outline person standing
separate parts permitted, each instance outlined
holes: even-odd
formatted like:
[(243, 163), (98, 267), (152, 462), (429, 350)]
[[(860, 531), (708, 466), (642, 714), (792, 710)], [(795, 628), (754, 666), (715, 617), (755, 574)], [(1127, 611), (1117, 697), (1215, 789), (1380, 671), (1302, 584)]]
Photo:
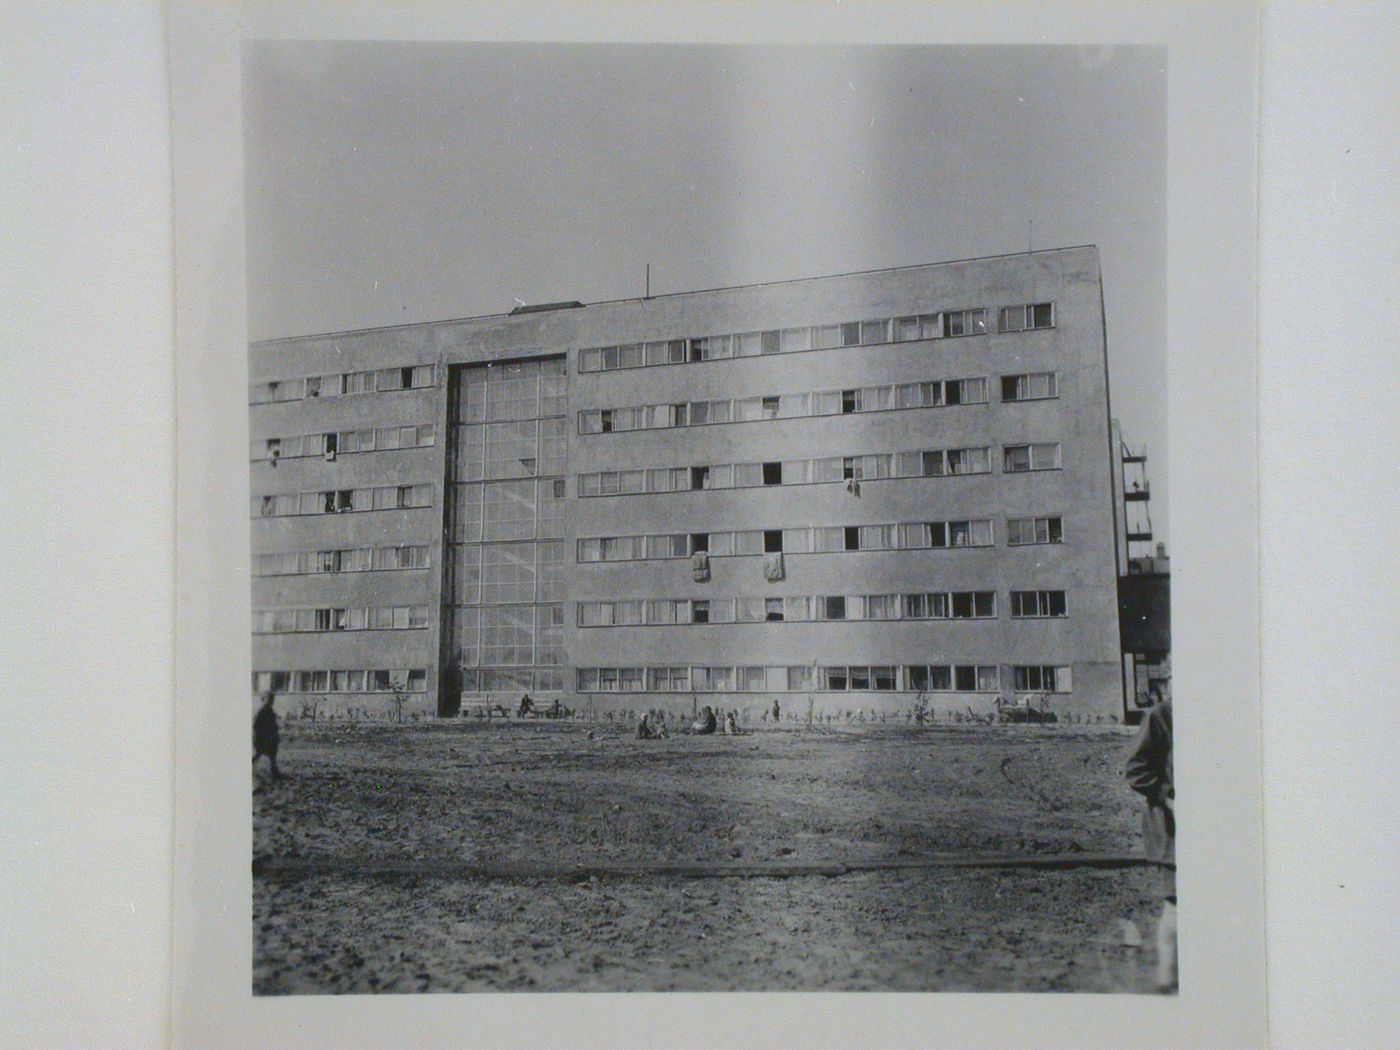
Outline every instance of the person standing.
[(278, 717), (274, 709), (275, 695), (271, 690), (262, 692), (260, 697), (262, 704), (253, 721), (253, 741), (254, 749), (253, 762), (255, 766), (259, 756), (266, 755), (269, 760), (271, 772), (274, 779), (281, 779), (277, 758), (280, 736)]
[(772, 717), (774, 722), (777, 723), (780, 721), (781, 710), (779, 700), (775, 697), (772, 707)]
[(1156, 982), (1159, 991), (1170, 992), (1178, 987), (1176, 895), (1172, 700), (1155, 689), (1157, 702), (1151, 707), (1140, 728), (1126, 765), (1125, 773), (1130, 787), (1145, 799), (1144, 832), (1147, 859), (1159, 865), (1159, 890), (1164, 901), (1157, 931), (1157, 965)]

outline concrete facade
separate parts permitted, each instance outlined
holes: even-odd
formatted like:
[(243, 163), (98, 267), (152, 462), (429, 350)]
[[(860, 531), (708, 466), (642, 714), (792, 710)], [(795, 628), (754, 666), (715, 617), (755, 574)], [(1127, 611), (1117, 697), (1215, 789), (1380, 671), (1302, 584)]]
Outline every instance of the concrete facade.
[[(990, 713), (998, 700), (1045, 694), (1049, 708), (1079, 716), (1122, 717), (1126, 699), (1116, 583), (1124, 554), (1111, 433), (1098, 251), (1087, 247), (262, 343), (251, 346), (255, 625), (254, 681), (337, 709), (384, 711), (389, 695), (340, 671), (385, 671), (413, 686), (408, 706), (448, 714), (489, 694), (513, 704), (523, 691), (598, 712), (712, 704), (757, 716), (777, 698), (786, 714), (906, 713), (922, 693), (934, 711)], [(546, 467), (521, 445), (523, 402), (503, 402), (496, 416), (467, 405), (466, 385), (543, 358), (558, 360), (560, 401), (549, 401), (550, 435), (563, 430), (564, 461)], [(563, 563), (528, 603), (520, 587), (493, 585), (469, 561), (522, 553), (483, 550), (498, 543), (562, 543)], [(407, 568), (265, 574), (291, 565), (290, 553), (402, 546), (420, 547)], [(430, 425), (432, 445), (346, 453), (348, 431)], [(381, 369), (385, 386), (424, 381), (420, 388), (337, 394), (330, 378), (316, 395), (286, 401), (300, 381)], [(510, 605), (557, 606), (547, 638), (497, 631), (483, 650), (482, 620), (521, 622)], [(508, 496), (493, 538), (459, 504), (477, 478)], [(564, 504), (526, 523), (518, 481), (558, 476)], [(268, 440), (338, 432), (336, 453), (270, 458)], [(1052, 396), (1004, 401), (1004, 376), (1054, 373)], [(727, 543), (748, 550), (782, 543), (782, 577), (768, 578), (764, 553), (725, 553)], [(987, 546), (959, 545), (962, 522), (991, 523)], [(609, 540), (675, 536), (608, 545), (644, 556), (630, 560), (590, 560)], [(384, 625), (398, 615), (404, 626), (353, 630), (352, 606)], [(714, 622), (772, 609), (783, 598), (783, 621)], [(692, 549), (709, 544), (708, 579), (697, 579)], [(1036, 519), (1048, 542), (1008, 543), (1037, 529), (1008, 519)], [(665, 620), (677, 615), (702, 622), (594, 624), (603, 618)], [(1033, 471), (1015, 471), (1023, 445), (1038, 445)], [(398, 507), (424, 498), (387, 489), (429, 485), (429, 505)], [(336, 510), (323, 495), (348, 490), (357, 509)], [(670, 422), (681, 411), (685, 424), (626, 430), (629, 421)], [(840, 610), (826, 599), (845, 598), (847, 620), (808, 619)], [(713, 336), (731, 356), (701, 361)], [(630, 355), (668, 363), (612, 368)], [(949, 459), (922, 453), (981, 449)], [(1042, 309), (1004, 317), (1003, 307)]]

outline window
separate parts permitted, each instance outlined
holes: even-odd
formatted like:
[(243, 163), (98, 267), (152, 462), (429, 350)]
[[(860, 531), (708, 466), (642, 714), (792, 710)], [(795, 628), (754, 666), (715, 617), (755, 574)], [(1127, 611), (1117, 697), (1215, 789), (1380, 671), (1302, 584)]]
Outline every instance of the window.
[(764, 396), (761, 400), (761, 418), (766, 419), (775, 419), (779, 417), (780, 398), (777, 396)]
[(987, 399), (986, 378), (947, 380), (944, 385), (944, 404), (949, 405), (985, 403)]
[(780, 334), (781, 352), (789, 352), (804, 351), (811, 348), (810, 328), (805, 327), (783, 329)]
[(653, 559), (668, 559), (689, 557), (691, 553), (690, 546), (690, 537), (686, 534), (658, 534), (646, 537), (646, 557)]
[(970, 309), (943, 313), (943, 337), (951, 337), (985, 334), (987, 329), (986, 324), (986, 311), (982, 309)]
[(999, 330), (1003, 332), (1012, 332), (1035, 329), (1050, 328), (1054, 326), (1054, 303), (1039, 303), (1005, 307), (999, 311)]
[(985, 448), (948, 449), (947, 456), (949, 475), (960, 475), (986, 473), (990, 470), (989, 450)]
[(690, 468), (690, 488), (693, 490), (701, 490), (710, 488), (711, 475), (709, 466), (695, 466)]
[(846, 616), (846, 602), (844, 596), (825, 596), (818, 599), (822, 620), (844, 620)]
[(784, 610), (784, 599), (780, 598), (769, 598), (765, 600), (764, 620), (770, 622), (779, 622), (784, 621), (785, 617)]
[(971, 541), (972, 537), (971, 523), (966, 521), (954, 521), (946, 523), (946, 539), (944, 545), (952, 547), (964, 547), (972, 545)]
[(789, 666), (785, 668), (786, 676), (787, 691), (810, 691), (814, 686), (813, 668), (806, 666)]
[(890, 321), (886, 320), (872, 320), (860, 322), (860, 340), (862, 345), (871, 345), (889, 342)]
[(753, 530), (743, 530), (732, 533), (733, 555), (756, 555), (762, 553), (762, 541), (763, 535), (761, 531)]
[(708, 623), (710, 618), (710, 602), (707, 600), (698, 600), (691, 601), (691, 622), (696, 623)]
[(416, 485), (401, 485), (396, 488), (396, 506), (401, 509), (421, 508), (430, 506), (432, 499), (432, 486), (425, 484)]
[(1067, 616), (1066, 595), (1063, 590), (1040, 590), (1036, 591), (1011, 591), (1011, 617), (1016, 618), (1058, 618)]
[(949, 597), (951, 618), (956, 619), (979, 618), (995, 618), (995, 592), (986, 591), (976, 592), (953, 592)]
[(1055, 398), (1058, 396), (1057, 374), (1053, 372), (1039, 372), (1026, 374), (1003, 376), (1001, 380), (1001, 397), (1004, 402), (1008, 402)]
[(763, 534), (764, 553), (775, 553), (784, 551), (783, 534), (782, 530), (765, 530)]
[(1062, 518), (1058, 516), (1050, 517), (1029, 517), (1008, 519), (1008, 545), (1054, 544), (1063, 542), (1063, 531)]
[(762, 666), (754, 667), (750, 666), (737, 668), (738, 682), (740, 691), (753, 692), (763, 691), (766, 687), (766, 668)]
[(841, 410), (842, 414), (850, 414), (860, 411), (860, 391), (856, 389), (848, 389), (841, 392)]
[(766, 462), (762, 464), (762, 484), (765, 486), (774, 486), (783, 484), (783, 466), (781, 462)]
[(1013, 667), (1014, 690), (1024, 692), (1072, 692), (1071, 667), (1065, 666), (1030, 665)]
[(1056, 469), (1060, 468), (1060, 445), (1056, 443), (1039, 443), (1038, 444), (1004, 446), (1004, 473), (1023, 472)]
[(898, 600), (896, 595), (865, 595), (862, 599), (864, 607), (864, 619), (871, 620), (879, 620), (896, 619)]

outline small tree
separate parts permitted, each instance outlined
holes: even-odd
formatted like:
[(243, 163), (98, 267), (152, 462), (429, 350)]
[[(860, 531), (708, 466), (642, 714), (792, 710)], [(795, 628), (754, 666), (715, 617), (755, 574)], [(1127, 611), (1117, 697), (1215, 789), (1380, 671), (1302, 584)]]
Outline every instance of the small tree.
[(407, 689), (405, 683), (401, 680), (395, 680), (391, 683), (392, 693), (389, 701), (396, 722), (401, 724), (404, 720), (403, 713), (406, 706), (412, 695)]
[(917, 695), (913, 708), (913, 714), (914, 720), (918, 725), (923, 725), (928, 717), (929, 701), (927, 693), (921, 690)]
[(326, 697), (322, 696), (314, 696), (301, 700), (299, 715), (301, 719), (315, 722), (318, 716), (321, 705), (326, 701)]

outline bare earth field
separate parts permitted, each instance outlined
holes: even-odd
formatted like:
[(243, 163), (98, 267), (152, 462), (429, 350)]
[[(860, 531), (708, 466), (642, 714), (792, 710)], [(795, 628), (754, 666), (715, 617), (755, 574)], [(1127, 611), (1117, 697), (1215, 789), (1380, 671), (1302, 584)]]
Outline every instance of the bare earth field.
[[(281, 782), (259, 770), (254, 787), (254, 991), (259, 994), (482, 991), (763, 990), (1150, 991), (1155, 874), (1146, 867), (1042, 869), (918, 866), (938, 856), (1140, 854), (1139, 809), (1120, 776), (1127, 731), (1093, 727), (845, 727), (825, 730), (767, 729), (744, 735), (637, 741), (618, 726), (460, 721), (408, 725), (284, 722)], [(1123, 921), (1135, 922), (1146, 945), (1125, 948)], [(671, 864), (682, 871), (630, 871)]]

